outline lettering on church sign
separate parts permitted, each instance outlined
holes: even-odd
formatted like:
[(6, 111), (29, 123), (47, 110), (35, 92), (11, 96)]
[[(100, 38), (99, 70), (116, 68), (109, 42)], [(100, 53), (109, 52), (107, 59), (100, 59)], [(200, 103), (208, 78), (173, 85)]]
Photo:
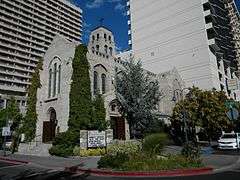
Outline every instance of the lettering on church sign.
[(88, 131), (88, 139), (87, 143), (88, 142), (87, 146), (88, 148), (101, 147), (106, 147), (106, 135), (105, 131)]

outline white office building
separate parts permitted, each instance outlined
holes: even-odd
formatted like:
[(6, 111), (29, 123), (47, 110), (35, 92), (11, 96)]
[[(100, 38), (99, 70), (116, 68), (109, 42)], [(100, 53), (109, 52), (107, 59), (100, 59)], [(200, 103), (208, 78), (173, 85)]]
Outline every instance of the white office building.
[[(127, 2), (129, 19), (129, 43), (136, 59), (141, 59), (145, 69), (157, 74), (166, 71), (175, 67), (185, 82), (187, 86), (196, 86), (205, 89), (210, 89), (214, 88), (218, 90), (223, 90), (236, 99), (238, 91), (230, 91), (227, 84), (229, 79), (236, 78), (237, 64), (237, 59), (236, 46), (233, 41), (234, 35), (232, 28), (231, 21), (226, 1), (222, 0), (146, 0), (131, 0)], [(238, 10), (235, 7), (234, 11)], [(236, 5), (232, 3), (231, 5)]]
[(80, 43), (82, 34), (82, 10), (78, 7), (65, 0), (0, 0), (0, 97), (0, 108), (4, 108), (6, 106), (7, 100), (11, 95), (15, 96), (21, 106), (22, 110), (26, 104), (26, 89), (30, 84), (31, 75), (34, 71), (34, 69), (38, 61), (44, 54), (48, 48), (56, 34), (58, 34), (68, 39), (68, 40)]

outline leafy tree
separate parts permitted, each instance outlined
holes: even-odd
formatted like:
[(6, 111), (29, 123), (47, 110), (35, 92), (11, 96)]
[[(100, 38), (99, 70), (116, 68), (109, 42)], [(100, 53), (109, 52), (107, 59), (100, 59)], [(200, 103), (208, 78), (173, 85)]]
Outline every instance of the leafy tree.
[(26, 115), (24, 119), (22, 130), (25, 135), (26, 141), (32, 141), (35, 137), (36, 130), (37, 114), (36, 110), (37, 96), (37, 89), (41, 87), (40, 76), (40, 72), (42, 69), (43, 63), (43, 59), (40, 59), (35, 69), (35, 71), (32, 75), (31, 82), (31, 84), (27, 90), (28, 97), (27, 98), (27, 108)]
[(227, 108), (225, 107), (224, 103), (227, 99), (227, 97), (223, 91), (210, 90), (206, 91), (195, 87), (189, 89), (189, 93), (187, 94), (185, 99), (177, 103), (173, 110), (173, 123), (182, 123), (182, 117), (183, 109), (185, 109), (187, 117), (187, 124), (193, 134), (195, 135), (195, 126), (199, 126), (203, 128), (209, 140), (214, 137), (222, 130), (227, 129), (230, 123), (226, 115)]
[(88, 128), (95, 130), (96, 130), (96, 129), (100, 131), (105, 130), (106, 130), (107, 126), (106, 115), (106, 110), (104, 106), (104, 100), (102, 96), (103, 95), (97, 94), (93, 101), (93, 111), (92, 120), (89, 126), (91, 126)]
[(117, 74), (116, 79), (116, 92), (117, 98), (121, 104), (123, 109), (123, 114), (126, 118), (129, 124), (130, 132), (130, 137), (133, 138), (136, 136), (136, 131), (140, 131), (142, 135), (146, 129), (147, 130), (153, 121), (154, 122), (158, 116), (155, 112), (157, 109), (157, 105), (160, 97), (158, 81), (154, 80), (154, 78), (149, 76), (142, 68), (142, 65), (140, 61), (135, 62), (131, 58), (127, 64), (126, 64), (121, 72)]
[(16, 101), (14, 97), (11, 97), (10, 100), (9, 100), (6, 108), (1, 110), (0, 113), (0, 126), (1, 128), (7, 125), (6, 123), (7, 123), (11, 126), (10, 127), (12, 134), (12, 152), (14, 152), (17, 145), (18, 145), (18, 141), (20, 133), (20, 125), (22, 122), (22, 120), (23, 118)]
[(73, 70), (71, 86), (70, 95), (70, 108), (69, 119), (68, 123), (69, 129), (78, 131), (81, 129), (88, 129), (89, 124), (91, 120), (92, 105), (91, 94), (90, 82), (89, 71), (89, 64), (86, 56), (87, 52), (87, 47), (83, 45), (78, 45), (75, 50), (75, 53), (72, 64)]

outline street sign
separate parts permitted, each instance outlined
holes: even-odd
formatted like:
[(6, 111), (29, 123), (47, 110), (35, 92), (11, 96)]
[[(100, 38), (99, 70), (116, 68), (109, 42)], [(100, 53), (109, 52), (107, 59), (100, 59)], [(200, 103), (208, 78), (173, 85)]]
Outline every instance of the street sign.
[(10, 127), (3, 127), (2, 130), (2, 136), (11, 136), (11, 134)]
[(227, 80), (227, 84), (228, 90), (237, 90), (238, 88), (238, 81), (235, 77), (235, 79), (229, 79)]
[(229, 100), (224, 103), (227, 108), (230, 109), (237, 105), (235, 101), (231, 100)]
[(236, 120), (238, 119), (239, 115), (239, 113), (237, 109), (236, 108), (231, 108), (227, 113), (226, 112), (227, 116), (231, 121)]

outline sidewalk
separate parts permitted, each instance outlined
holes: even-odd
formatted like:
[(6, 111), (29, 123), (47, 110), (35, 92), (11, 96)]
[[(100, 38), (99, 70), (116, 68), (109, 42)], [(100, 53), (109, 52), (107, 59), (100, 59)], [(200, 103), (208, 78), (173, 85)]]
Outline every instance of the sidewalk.
[(10, 154), (10, 152), (7, 152), (7, 156), (3, 157), (3, 153), (4, 152), (0, 151), (0, 157), (3, 158), (9, 159), (14, 161), (15, 160), (26, 161), (30, 163), (32, 165), (50, 169), (54, 169), (59, 170), (66, 168), (64, 167), (79, 166), (83, 168), (97, 168), (97, 161), (101, 158), (97, 157), (85, 157), (87, 158), (73, 157), (67, 158), (52, 156), (46, 157), (36, 156), (24, 155), (14, 154)]

